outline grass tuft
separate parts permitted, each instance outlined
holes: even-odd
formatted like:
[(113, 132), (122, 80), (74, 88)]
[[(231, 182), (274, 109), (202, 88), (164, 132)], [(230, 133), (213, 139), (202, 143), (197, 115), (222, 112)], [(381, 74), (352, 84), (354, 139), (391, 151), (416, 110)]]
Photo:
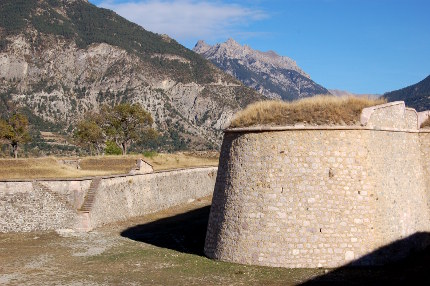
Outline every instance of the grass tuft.
[(429, 117), (421, 124), (420, 128), (430, 128), (430, 117)]
[(185, 153), (165, 154), (158, 154), (156, 155), (151, 153), (152, 156), (148, 157), (137, 154), (124, 156), (105, 156), (83, 157), (80, 163), (81, 169), (77, 169), (60, 163), (62, 158), (49, 157), (37, 158), (7, 159), (0, 159), (0, 180), (7, 179), (26, 179), (49, 178), (74, 178), (90, 176), (99, 176), (128, 173), (135, 165), (136, 159), (142, 158), (152, 165), (155, 171), (183, 168), (207, 166), (218, 166), (218, 158), (217, 154), (213, 156), (205, 154), (189, 154)]
[(255, 103), (250, 105), (245, 109), (236, 114), (231, 123), (230, 128), (245, 127), (259, 125), (279, 126), (286, 125), (294, 125), (300, 123), (307, 125), (354, 125), (360, 122), (360, 115), (363, 108), (386, 103), (385, 99), (378, 99), (367, 97), (346, 97), (324, 96), (316, 96), (291, 102), (277, 101), (264, 101)]

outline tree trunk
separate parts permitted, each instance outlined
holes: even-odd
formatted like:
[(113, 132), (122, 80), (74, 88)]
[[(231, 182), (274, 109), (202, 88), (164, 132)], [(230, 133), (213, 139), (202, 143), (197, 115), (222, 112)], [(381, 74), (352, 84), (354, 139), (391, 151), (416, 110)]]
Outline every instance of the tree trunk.
[(15, 160), (17, 157), (18, 159), (18, 145), (17, 143), (13, 143), (12, 146), (12, 148)]
[(127, 153), (127, 142), (124, 142), (121, 144), (122, 154), (124, 157)]

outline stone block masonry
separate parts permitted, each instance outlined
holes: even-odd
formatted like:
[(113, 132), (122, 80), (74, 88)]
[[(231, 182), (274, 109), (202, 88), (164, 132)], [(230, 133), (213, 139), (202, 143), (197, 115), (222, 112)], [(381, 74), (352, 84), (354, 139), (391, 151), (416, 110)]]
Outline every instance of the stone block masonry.
[(419, 129), (416, 110), (405, 108), (403, 101), (374, 107), (363, 111), (362, 126), (355, 126), (248, 128), (227, 130), (224, 137), (205, 245), (206, 256), (216, 259), (247, 264), (294, 268), (338, 267), (355, 260), (359, 264), (374, 265), (383, 264), (388, 260), (402, 259), (409, 252), (408, 248), (376, 256), (367, 255), (378, 249), (419, 232), (430, 232), (429, 183), (429, 171), (430, 133)]
[(22, 232), (44, 230), (52, 230), (66, 228), (84, 230), (90, 230), (103, 224), (127, 219), (131, 217), (150, 213), (184, 203), (190, 200), (212, 195), (217, 171), (217, 167), (209, 167), (205, 168), (199, 168), (167, 171), (148, 174), (110, 176), (101, 178), (90, 209), (85, 214), (79, 213), (91, 184), (92, 178), (65, 180), (40, 180), (36, 183), (29, 181), (7, 181), (0, 182), (0, 232)]

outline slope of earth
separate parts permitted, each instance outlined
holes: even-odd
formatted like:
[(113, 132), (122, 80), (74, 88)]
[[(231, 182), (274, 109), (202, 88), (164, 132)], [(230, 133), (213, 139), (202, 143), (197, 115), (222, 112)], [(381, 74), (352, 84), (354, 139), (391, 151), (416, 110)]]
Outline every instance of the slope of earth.
[(273, 51), (263, 52), (253, 49), (246, 45), (242, 46), (231, 38), (225, 42), (211, 46), (202, 41), (198, 41), (193, 50), (206, 58), (223, 70), (232, 75), (249, 87), (254, 89), (265, 96), (272, 99), (293, 100), (300, 98), (307, 97), (319, 94), (329, 94), (328, 90), (317, 84), (302, 70), (297, 65), (294, 60), (284, 56), (280, 56)]
[(394, 91), (388, 92), (383, 95), (388, 101), (405, 101), (406, 105), (415, 109), (418, 111), (424, 111), (430, 109), (430, 76), (428, 76), (421, 81), (417, 83), (401, 89)]
[(154, 34), (108, 10), (96, 7), (85, 0), (2, 0), (0, 4), (0, 113), (5, 114), (8, 101), (12, 101), (28, 110), (33, 116), (33, 123), (50, 122), (59, 125), (70, 133), (76, 121), (82, 118), (87, 111), (97, 111), (102, 104), (113, 104), (121, 102), (140, 103), (154, 116), (156, 126), (163, 134), (162, 144), (173, 150), (190, 148), (201, 149), (214, 148), (220, 144), (221, 131), (235, 112), (249, 103), (263, 99), (260, 95), (245, 87), (237, 80), (221, 71), (208, 61), (165, 35)]

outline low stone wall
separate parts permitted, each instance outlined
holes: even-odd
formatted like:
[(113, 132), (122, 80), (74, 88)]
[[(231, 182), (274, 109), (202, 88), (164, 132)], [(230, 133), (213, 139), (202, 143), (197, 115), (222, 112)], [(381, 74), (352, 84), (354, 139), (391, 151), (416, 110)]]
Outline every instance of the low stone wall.
[(131, 217), (139, 216), (164, 209), (184, 203), (190, 200), (212, 195), (216, 177), (217, 167), (173, 171), (133, 176), (127, 176), (102, 180), (90, 215), (91, 225), (92, 228), (111, 222), (125, 220)]
[(46, 192), (39, 188), (33, 186), (32, 182), (0, 182), (0, 232), (25, 232), (37, 230), (48, 230), (69, 227), (74, 224), (76, 217), (76, 213), (70, 205), (66, 202), (68, 198), (64, 200), (59, 200), (55, 193)]
[(292, 268), (338, 267), (351, 262), (369, 265), (383, 264), (388, 261), (404, 258), (416, 245), (412, 245), (371, 256), (374, 251), (420, 232), (430, 232), (430, 216), (428, 183), (430, 138), (427, 133), (419, 131), (416, 111), (404, 108), (404, 102), (388, 104), (373, 108), (363, 117), (365, 126), (317, 127), (287, 127), (229, 130), (225, 133), (205, 244), (205, 254), (212, 258), (239, 263)]
[[(97, 191), (94, 204), (90, 212), (84, 216), (90, 229), (103, 224), (149, 213), (187, 202), (189, 200), (211, 195), (213, 191), (217, 168), (213, 167), (177, 170), (146, 174), (103, 177)], [(39, 184), (46, 187), (50, 191), (44, 190), (32, 181), (7, 181), (0, 182), (0, 232), (22, 232), (42, 230), (52, 230), (64, 228), (81, 228), (83, 216), (78, 210), (83, 203), (93, 178), (70, 180), (38, 180)]]

